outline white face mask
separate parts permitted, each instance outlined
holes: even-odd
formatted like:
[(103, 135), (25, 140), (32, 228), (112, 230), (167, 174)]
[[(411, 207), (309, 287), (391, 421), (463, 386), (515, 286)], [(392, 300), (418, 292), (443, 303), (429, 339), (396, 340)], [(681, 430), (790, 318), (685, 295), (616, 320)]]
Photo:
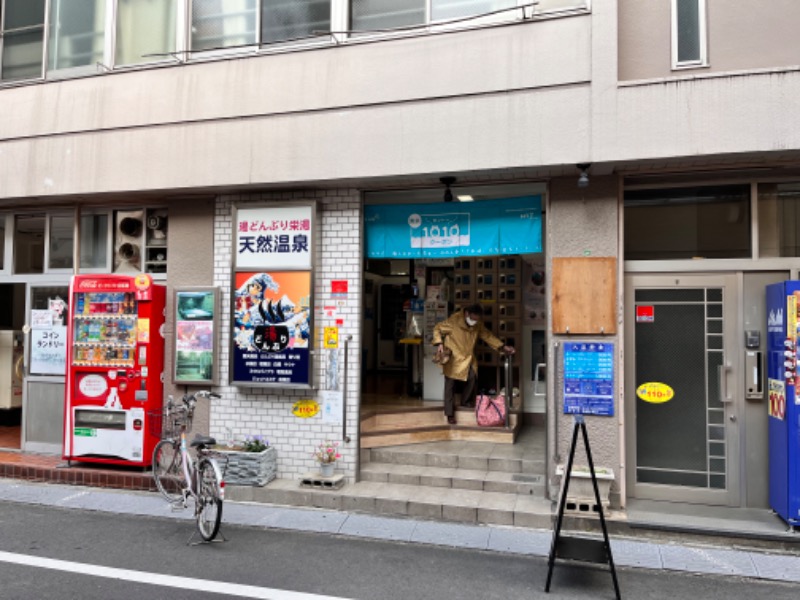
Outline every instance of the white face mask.
[(476, 325), (477, 324), (477, 320), (475, 320), (467, 316), (466, 319), (466, 321), (467, 325), (471, 327)]

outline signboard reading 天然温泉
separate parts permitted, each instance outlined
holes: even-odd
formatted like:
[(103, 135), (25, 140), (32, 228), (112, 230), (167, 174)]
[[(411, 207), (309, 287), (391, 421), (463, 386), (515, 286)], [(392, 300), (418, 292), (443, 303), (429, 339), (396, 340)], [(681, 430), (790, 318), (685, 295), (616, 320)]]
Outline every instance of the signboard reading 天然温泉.
[(236, 239), (236, 268), (242, 270), (266, 269), (279, 270), (298, 270), (311, 268), (313, 234), (312, 229), (312, 208), (309, 204), (289, 207), (264, 207), (241, 209), (237, 210)]
[(284, 387), (309, 387), (311, 382), (311, 334), (313, 230), (314, 210), (311, 204), (298, 204), (290, 206), (264, 206), (241, 208), (236, 212), (235, 229), (236, 245), (232, 296), (231, 383), (242, 385)]

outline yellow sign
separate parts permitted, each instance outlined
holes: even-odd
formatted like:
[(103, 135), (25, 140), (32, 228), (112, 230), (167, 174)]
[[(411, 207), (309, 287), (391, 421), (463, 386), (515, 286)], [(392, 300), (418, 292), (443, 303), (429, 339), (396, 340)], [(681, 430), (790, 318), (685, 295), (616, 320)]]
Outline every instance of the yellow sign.
[(137, 343), (146, 344), (150, 342), (150, 318), (138, 318), (137, 321)]
[(292, 407), (292, 411), (294, 415), (300, 418), (311, 418), (318, 414), (320, 410), (320, 405), (315, 399), (303, 399), (294, 403)]
[(657, 382), (648, 382), (638, 386), (636, 393), (639, 398), (647, 402), (657, 404), (668, 402), (670, 400), (674, 397), (674, 390), (669, 386), (663, 383)]
[(794, 294), (787, 297), (787, 328), (786, 335), (794, 341), (797, 339), (797, 318), (798, 298)]
[(334, 349), (338, 348), (338, 343), (339, 327), (324, 327), (324, 348), (329, 349)]

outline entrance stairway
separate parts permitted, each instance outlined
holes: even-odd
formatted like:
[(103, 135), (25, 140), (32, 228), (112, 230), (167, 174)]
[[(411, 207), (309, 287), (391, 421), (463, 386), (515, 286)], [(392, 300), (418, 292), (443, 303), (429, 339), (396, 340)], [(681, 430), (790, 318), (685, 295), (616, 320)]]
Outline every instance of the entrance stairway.
[(226, 497), (237, 500), (289, 505), (311, 506), (328, 509), (413, 517), (456, 522), (550, 528), (552, 523), (552, 504), (544, 498), (545, 488), (544, 462), (545, 448), (543, 428), (528, 427), (519, 434), (518, 443), (458, 441), (444, 441), (367, 449), (362, 450), (361, 481), (347, 484), (339, 489), (304, 487), (295, 479), (278, 479), (261, 488), (230, 486), (226, 489)]
[(456, 426), (448, 424), (444, 415), (441, 402), (426, 402), (419, 406), (370, 406), (362, 408), (361, 429), (361, 447), (371, 449), (389, 446), (427, 442), (454, 440), (484, 442), (500, 444), (513, 444), (520, 429), (520, 415), (512, 408), (509, 417), (509, 427), (486, 428), (477, 426), (474, 408), (458, 407), (456, 413), (457, 422)]

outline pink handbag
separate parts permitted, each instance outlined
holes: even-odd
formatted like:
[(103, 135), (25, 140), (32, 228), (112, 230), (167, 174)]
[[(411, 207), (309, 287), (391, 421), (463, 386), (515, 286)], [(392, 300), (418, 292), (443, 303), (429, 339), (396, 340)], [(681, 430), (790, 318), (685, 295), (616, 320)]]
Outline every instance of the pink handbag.
[(505, 425), (506, 407), (505, 397), (502, 393), (494, 397), (486, 395), (479, 395), (476, 399), (476, 418), (478, 426), (485, 427), (497, 427)]

